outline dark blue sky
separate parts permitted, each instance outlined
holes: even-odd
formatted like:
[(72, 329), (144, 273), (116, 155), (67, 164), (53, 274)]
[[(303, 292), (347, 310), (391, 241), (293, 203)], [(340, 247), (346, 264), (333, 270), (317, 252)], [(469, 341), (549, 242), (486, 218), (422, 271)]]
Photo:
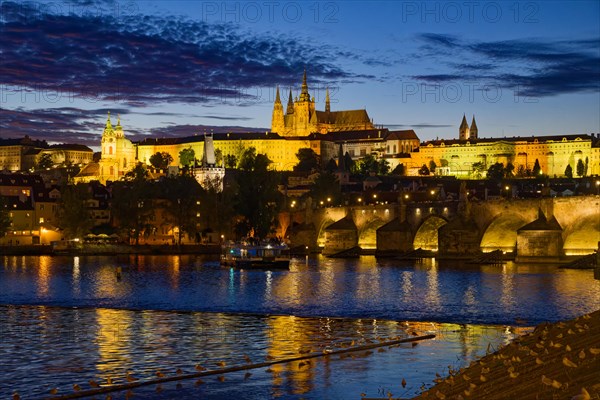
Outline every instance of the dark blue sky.
[(395, 129), (415, 129), (421, 139), (455, 138), (463, 113), (476, 116), (481, 137), (600, 132), (600, 1), (546, 1), (504, 2), (489, 1), (429, 2), (307, 2), (105, 1), (87, 0), (44, 3), (0, 1), (0, 138), (28, 135), (56, 142), (68, 141), (97, 146), (107, 110), (120, 114), (127, 135), (138, 138), (144, 135), (181, 136), (202, 132), (205, 126), (239, 126), (269, 129), (275, 85), (280, 85), (286, 99), (290, 86), (297, 92), (306, 67), (310, 92), (315, 96), (318, 109), (323, 109), (325, 87), (331, 88), (332, 110), (366, 108), (375, 123)]

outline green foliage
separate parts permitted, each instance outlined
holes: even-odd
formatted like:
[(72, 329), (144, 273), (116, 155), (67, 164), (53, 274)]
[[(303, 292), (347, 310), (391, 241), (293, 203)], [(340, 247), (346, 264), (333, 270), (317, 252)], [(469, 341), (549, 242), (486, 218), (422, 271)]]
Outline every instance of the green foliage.
[(344, 155), (344, 159), (346, 170), (347, 171), (353, 171), (355, 167), (355, 163), (354, 161), (348, 152), (347, 151)]
[(302, 148), (295, 154), (299, 161), (293, 168), (294, 172), (295, 171), (309, 172), (313, 170), (318, 170), (320, 167), (320, 159), (318, 155), (310, 148)]
[(541, 167), (538, 159), (536, 159), (534, 165), (532, 172), (533, 176), (539, 176), (541, 173)]
[(153, 207), (152, 196), (154, 189), (151, 182), (147, 180), (148, 172), (142, 164), (138, 163), (134, 169), (126, 174), (123, 181), (113, 183), (112, 194), (111, 213), (119, 229), (126, 232), (130, 239), (134, 237), (136, 246), (138, 244), (140, 235), (144, 232), (148, 232), (153, 228), (151, 222), (153, 214)]
[(389, 173), (390, 167), (388, 162), (384, 159), (377, 160), (373, 155), (368, 155), (358, 160), (354, 167), (355, 172), (361, 175), (369, 175), (373, 173), (377, 175), (384, 175)]
[(221, 149), (215, 149), (214, 151), (215, 159), (215, 163), (217, 166), (221, 166), (223, 162), (223, 153)]
[(224, 163), (226, 168), (232, 168), (230, 169), (236, 168), (237, 164), (237, 159), (235, 155), (229, 154), (224, 156)]
[(504, 177), (505, 172), (505, 168), (503, 164), (499, 162), (497, 162), (489, 167), (487, 173), (487, 178), (491, 180), (497, 181), (501, 181)]
[(434, 174), (437, 167), (437, 165), (434, 160), (430, 160), (429, 165), (429, 169), (431, 174)]
[(428, 169), (427, 165), (423, 164), (421, 168), (419, 169), (418, 174), (422, 176), (426, 176), (430, 174), (429, 167)]
[[(310, 195), (318, 203), (321, 201), (328, 205), (336, 205), (340, 203), (342, 195), (339, 182), (334, 174), (327, 172), (321, 172), (310, 187)], [(327, 201), (327, 199), (331, 199), (331, 201)]]
[(509, 162), (506, 166), (504, 170), (504, 176), (508, 178), (514, 177), (514, 170), (515, 168), (513, 164)]
[(582, 175), (587, 176), (588, 172), (589, 164), (589, 158), (586, 156), (585, 160), (584, 173), (584, 174)]
[(524, 166), (525, 165), (519, 165), (518, 169), (517, 170), (517, 174), (515, 174), (519, 177), (528, 177), (532, 175), (532, 171)]
[(580, 177), (584, 176), (585, 170), (585, 166), (582, 160), (580, 159), (579, 159), (576, 166), (576, 173), (578, 177)]
[(190, 147), (191, 148), (184, 149), (179, 152), (179, 163), (184, 167), (189, 167), (193, 165), (195, 160), (195, 151)]
[(8, 208), (8, 204), (3, 197), (0, 197), (0, 238), (6, 235), (10, 229), (11, 223), (12, 222)]
[(43, 153), (40, 157), (37, 163), (37, 168), (35, 169), (44, 169), (51, 168), (54, 166), (54, 162), (52, 159), (52, 155), (47, 153)]
[(64, 230), (64, 233), (67, 238), (80, 238), (90, 231), (94, 223), (90, 212), (86, 202), (91, 198), (90, 193), (88, 189), (88, 185), (80, 183), (76, 185), (67, 185), (62, 188), (60, 200), (58, 204), (57, 223), (58, 227)]
[(162, 198), (166, 199), (169, 203), (166, 209), (171, 223), (178, 227), (179, 234), (177, 240), (178, 244), (181, 244), (181, 239), (184, 232), (193, 237), (200, 229), (200, 219), (199, 215), (200, 211), (200, 200), (203, 192), (202, 188), (195, 178), (188, 175), (178, 175), (164, 178), (158, 184), (158, 190)]
[(270, 161), (265, 154), (256, 154), (255, 148), (248, 148), (243, 154), (239, 164), (240, 170), (235, 178), (239, 194), (235, 197), (234, 209), (238, 216), (238, 220), (236, 224), (236, 229), (239, 235), (246, 235), (253, 231), (255, 236), (264, 238), (271, 232), (276, 221), (276, 217), (282, 202), (282, 196), (278, 189), (279, 175), (274, 171), (269, 170)]
[(482, 163), (484, 162), (476, 162), (472, 164), (472, 169), (473, 173), (476, 178), (480, 178), (481, 177), (484, 170), (485, 170), (485, 165)]
[(149, 161), (152, 166), (158, 169), (166, 169), (168, 166), (173, 160), (173, 158), (169, 153), (165, 152), (158, 152), (156, 153), (150, 157)]
[(569, 163), (565, 169), (564, 174), (567, 178), (573, 178), (573, 170), (570, 164)]
[(398, 164), (391, 173), (393, 175), (404, 176), (405, 174), (406, 173), (404, 164)]

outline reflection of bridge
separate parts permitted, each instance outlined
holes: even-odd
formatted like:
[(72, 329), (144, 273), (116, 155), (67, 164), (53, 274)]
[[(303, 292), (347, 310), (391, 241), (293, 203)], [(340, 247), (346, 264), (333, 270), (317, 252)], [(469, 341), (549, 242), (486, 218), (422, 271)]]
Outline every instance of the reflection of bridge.
[[(540, 209), (549, 219), (554, 216), (562, 228), (562, 236), (563, 250), (566, 255), (575, 254), (587, 254), (597, 249), (600, 238), (600, 197), (596, 196), (571, 197), (516, 200), (498, 200), (484, 201), (470, 204), (470, 224), (476, 231), (477, 243), (480, 249), (486, 252), (495, 250), (512, 251), (516, 248), (518, 229), (536, 220)], [(351, 220), (356, 227), (344, 229), (355, 229), (356, 243), (364, 249), (380, 249), (383, 244), (377, 242), (378, 230), (396, 219), (406, 221), (404, 239), (412, 241), (405, 248), (420, 248), (437, 251), (438, 243), (438, 229), (457, 218), (458, 201), (447, 202), (435, 201), (433, 202), (363, 206), (321, 208), (304, 213), (300, 212), (282, 219), (282, 225), (290, 236), (293, 245), (326, 246), (330, 240), (336, 240), (336, 235), (328, 234), (327, 227), (344, 218)]]

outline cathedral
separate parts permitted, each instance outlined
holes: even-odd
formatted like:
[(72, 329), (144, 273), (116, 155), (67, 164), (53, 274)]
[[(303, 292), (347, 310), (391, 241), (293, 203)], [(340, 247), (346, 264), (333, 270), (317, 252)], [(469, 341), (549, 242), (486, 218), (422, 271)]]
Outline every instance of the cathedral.
[(306, 137), (313, 133), (325, 134), (329, 132), (350, 131), (360, 131), (376, 129), (368, 115), (366, 110), (331, 111), (329, 89), (326, 93), (325, 110), (321, 111), (315, 109), (315, 98), (309, 94), (305, 70), (300, 95), (293, 99), (291, 88), (285, 114), (278, 87), (273, 110), (271, 132), (276, 133), (284, 137)]
[(473, 115), (471, 126), (468, 125), (465, 114), (463, 118), (459, 128), (459, 140), (478, 140), (478, 129), (475, 121), (475, 117)]

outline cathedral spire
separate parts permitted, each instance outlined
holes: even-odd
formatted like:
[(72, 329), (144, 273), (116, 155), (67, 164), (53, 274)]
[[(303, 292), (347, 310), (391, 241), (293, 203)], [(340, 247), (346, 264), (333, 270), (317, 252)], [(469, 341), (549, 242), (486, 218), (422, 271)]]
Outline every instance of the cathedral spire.
[(463, 114), (463, 118), (459, 128), (459, 139), (461, 140), (465, 140), (469, 139), (469, 126), (467, 122), (465, 114)]
[(105, 129), (112, 129), (112, 127), (110, 117), (110, 111), (108, 111), (108, 113)]
[(276, 91), (275, 105), (276, 104), (281, 104), (280, 94), (279, 90), (279, 86), (277, 86)]
[(289, 97), (287, 107), (286, 114), (293, 114), (294, 110), (293, 105), (293, 101), (292, 90), (290, 87)]
[(473, 117), (471, 125), (469, 131), (469, 137), (472, 139), (477, 139), (478, 137), (478, 128), (476, 124), (474, 114)]
[(299, 99), (299, 101), (310, 101), (310, 96), (308, 92), (307, 80), (306, 75), (306, 70), (304, 70), (302, 87), (301, 89), (301, 93)]
[(325, 112), (330, 112), (330, 96), (328, 88), (326, 90), (325, 108)]
[(117, 127), (120, 127), (121, 126), (120, 121), (120, 114), (118, 114)]

